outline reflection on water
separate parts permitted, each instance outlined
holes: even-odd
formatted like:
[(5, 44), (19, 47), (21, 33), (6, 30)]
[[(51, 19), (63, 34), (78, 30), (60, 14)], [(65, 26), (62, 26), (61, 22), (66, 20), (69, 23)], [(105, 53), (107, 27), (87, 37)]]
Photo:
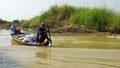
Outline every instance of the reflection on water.
[(0, 36), (10, 36), (10, 30), (7, 30), (4, 29), (0, 30)]
[(8, 30), (0, 30), (0, 46), (9, 46), (11, 41), (11, 38), (9, 33), (11, 32)]
[[(99, 67), (111, 67), (115, 68), (113, 67), (118, 68), (120, 67), (118, 63), (120, 63), (120, 60), (104, 59), (100, 58), (94, 58), (80, 57), (74, 57), (66, 56), (62, 56), (64, 57), (55, 58), (53, 59), (64, 63), (70, 63), (71, 62), (76, 63), (80, 63), (81, 64), (81, 63), (94, 65), (95, 66), (97, 65)], [(83, 65), (81, 65), (81, 66), (82, 66)], [(85, 65), (84, 64), (84, 66), (85, 66)], [(95, 68), (96, 68), (97, 67), (95, 67)]]
[(41, 49), (36, 53), (37, 57), (42, 58), (50, 58), (51, 56), (51, 47), (37, 47)]
[[(72, 65), (74, 65), (75, 68), (80, 68), (78, 67), (87, 68), (120, 68), (120, 53), (119, 55), (120, 50), (111, 50), (95, 49), (78, 49), (80, 48), (76, 49), (70, 48), (71, 49), (66, 48), (62, 49), (57, 48), (59, 49), (53, 49), (52, 52), (52, 59), (56, 60), (57, 61), (63, 62), (63, 63), (71, 65), (69, 67)], [(60, 54), (57, 54), (58, 53)]]
[(12, 50), (8, 49), (10, 48), (3, 47), (0, 47), (0, 68), (25, 68), (15, 60), (13, 59), (15, 58), (10, 57), (7, 53)]

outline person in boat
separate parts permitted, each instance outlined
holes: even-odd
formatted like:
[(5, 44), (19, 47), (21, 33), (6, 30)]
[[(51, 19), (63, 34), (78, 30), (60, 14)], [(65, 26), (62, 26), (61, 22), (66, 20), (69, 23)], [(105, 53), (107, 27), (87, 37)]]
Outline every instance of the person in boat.
[(14, 35), (16, 33), (16, 29), (15, 25), (11, 25), (11, 35)]
[(21, 34), (21, 28), (20, 27), (16, 27), (13, 23), (13, 25), (11, 25), (11, 35)]
[(20, 27), (16, 27), (16, 34), (21, 34), (21, 28)]
[(48, 42), (52, 42), (51, 41), (50, 37), (49, 39), (47, 34), (48, 30), (47, 28), (46, 30), (45, 23), (43, 21), (40, 25), (40, 26), (37, 30), (37, 31), (36, 44), (40, 44), (41, 45), (46, 46), (50, 43)]

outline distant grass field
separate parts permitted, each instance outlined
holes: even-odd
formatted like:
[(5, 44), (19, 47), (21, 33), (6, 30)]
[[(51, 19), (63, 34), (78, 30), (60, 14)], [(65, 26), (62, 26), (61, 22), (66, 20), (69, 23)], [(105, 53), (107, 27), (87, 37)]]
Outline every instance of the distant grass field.
[(41, 22), (45, 22), (50, 25), (51, 28), (60, 29), (58, 28), (70, 26), (74, 28), (74, 26), (78, 26), (79, 29), (88, 30), (94, 30), (99, 32), (103, 31), (107, 31), (116, 33), (120, 33), (120, 15), (119, 13), (115, 13), (115, 12), (104, 7), (102, 8), (93, 8), (77, 7), (70, 6), (68, 5), (60, 6), (54, 5), (56, 6), (52, 6), (51, 8), (44, 12), (42, 14), (35, 17), (29, 20), (26, 20), (21, 23), (22, 27), (27, 28), (35, 28), (39, 26)]

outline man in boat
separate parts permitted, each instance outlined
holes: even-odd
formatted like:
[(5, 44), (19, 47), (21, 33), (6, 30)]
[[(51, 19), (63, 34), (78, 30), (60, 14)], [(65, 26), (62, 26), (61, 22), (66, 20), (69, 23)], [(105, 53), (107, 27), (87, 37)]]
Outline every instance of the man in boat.
[(21, 34), (21, 28), (20, 27), (16, 27), (13, 23), (13, 25), (11, 25), (11, 35)]
[(16, 34), (21, 34), (21, 28), (20, 27), (16, 27)]
[(43, 45), (43, 46), (47, 46), (49, 43), (50, 41), (51, 43), (51, 39), (47, 37), (49, 36), (47, 35), (48, 29), (46, 29), (45, 24), (43, 21), (40, 25), (40, 26), (37, 30), (37, 31), (36, 44)]

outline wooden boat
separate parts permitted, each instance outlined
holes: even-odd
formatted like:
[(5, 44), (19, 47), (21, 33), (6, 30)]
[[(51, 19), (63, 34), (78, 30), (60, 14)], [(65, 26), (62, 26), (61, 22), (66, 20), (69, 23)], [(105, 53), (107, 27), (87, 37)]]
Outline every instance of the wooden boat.
[(24, 34), (19, 34), (21, 35), (12, 35), (12, 39), (21, 44), (25, 45), (36, 46), (40, 46), (40, 43), (39, 45), (35, 43), (37, 42), (35, 41), (24, 41), (21, 39), (19, 38), (25, 36)]
[[(48, 46), (48, 45), (45, 45), (43, 44), (43, 45), (36, 43), (36, 39), (33, 40), (29, 40), (29, 41), (23, 41), (23, 38), (22, 37), (24, 37), (25, 38), (25, 36), (30, 35), (29, 33), (24, 33), (24, 32), (22, 32), (18, 34), (14, 34), (11, 32), (12, 39), (15, 40), (17, 42), (24, 45), (31, 45), (31, 46)], [(36, 37), (33, 37), (36, 38)], [(35, 35), (34, 36), (35, 36)], [(21, 38), (22, 38), (22, 39)]]

